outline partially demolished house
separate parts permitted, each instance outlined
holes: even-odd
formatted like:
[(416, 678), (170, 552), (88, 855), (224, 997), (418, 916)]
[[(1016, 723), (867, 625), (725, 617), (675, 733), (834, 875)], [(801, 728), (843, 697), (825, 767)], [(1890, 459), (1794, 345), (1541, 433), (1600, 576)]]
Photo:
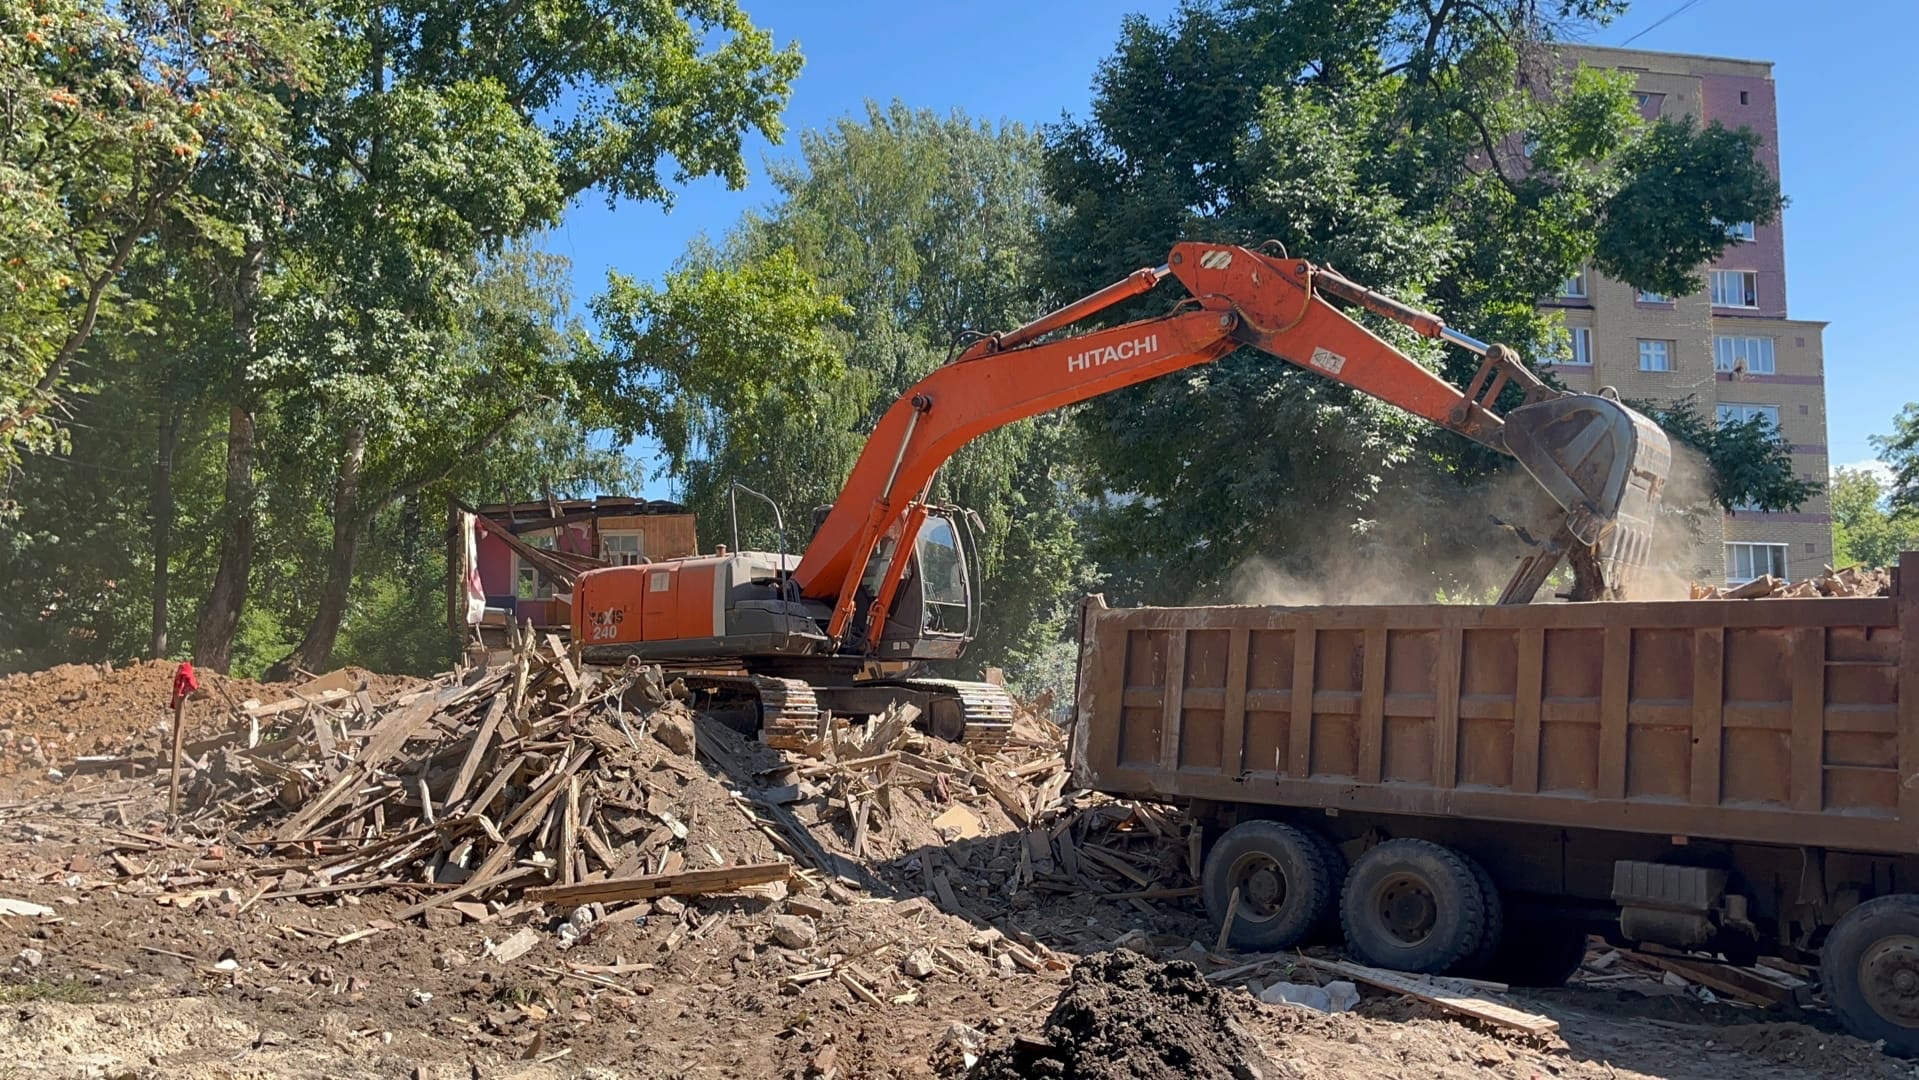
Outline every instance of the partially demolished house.
[(590, 499), (555, 499), (452, 507), (449, 549), (449, 618), (455, 632), (470, 643), (477, 632), (481, 642), (493, 647), (504, 641), (506, 625), (513, 623), (566, 636), (570, 621), (570, 598), (564, 578), (552, 571), (561, 565), (577, 570), (603, 565), (625, 565), (697, 554), (695, 516), (678, 502), (603, 496)]

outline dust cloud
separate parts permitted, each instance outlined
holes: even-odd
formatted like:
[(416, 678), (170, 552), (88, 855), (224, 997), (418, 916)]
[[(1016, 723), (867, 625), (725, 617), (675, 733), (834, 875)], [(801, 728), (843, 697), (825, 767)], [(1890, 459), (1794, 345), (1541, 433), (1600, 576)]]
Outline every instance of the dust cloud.
[(1716, 544), (1708, 544), (1707, 526), (1720, 518), (1720, 509), (1713, 492), (1711, 467), (1704, 455), (1692, 447), (1674, 443), (1671, 469), (1658, 511), (1648, 563), (1634, 590), (1634, 599), (1683, 599), (1689, 597), (1692, 582), (1720, 580), (1723, 576), (1722, 551)]
[[(1268, 606), (1335, 606), (1450, 603), (1492, 604), (1525, 557), (1536, 550), (1528, 539), (1543, 540), (1557, 530), (1564, 514), (1525, 472), (1514, 468), (1478, 486), (1450, 492), (1445, 498), (1407, 499), (1404, 508), (1380, 518), (1327, 524), (1315, 532), (1326, 539), (1313, 550), (1250, 557), (1233, 567), (1213, 595), (1194, 602)], [(1709, 464), (1696, 450), (1675, 444), (1672, 470), (1655, 518), (1648, 563), (1628, 580), (1628, 600), (1686, 599), (1694, 581), (1714, 580), (1721, 571), (1707, 563), (1718, 552), (1705, 530), (1717, 517)], [(1534, 602), (1550, 602), (1571, 586), (1571, 570), (1563, 561)]]
[(1250, 557), (1234, 567), (1210, 602), (1267, 606), (1371, 605), (1493, 602), (1531, 548), (1525, 538), (1549, 535), (1560, 519), (1560, 512), (1526, 475), (1515, 470), (1472, 488), (1447, 491), (1440, 495), (1402, 500), (1395, 510), (1377, 517), (1344, 522), (1328, 521), (1320, 528), (1300, 532), (1324, 538), (1315, 548), (1284, 555)]

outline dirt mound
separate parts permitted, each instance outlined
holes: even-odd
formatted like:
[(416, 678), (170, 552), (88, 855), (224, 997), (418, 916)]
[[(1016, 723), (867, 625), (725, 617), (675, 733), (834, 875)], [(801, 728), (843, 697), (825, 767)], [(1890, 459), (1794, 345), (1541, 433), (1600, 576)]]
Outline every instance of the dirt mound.
[(1077, 967), (1046, 1020), (1043, 1040), (1021, 1040), (985, 1055), (971, 1076), (986, 1080), (1018, 1080), (1040, 1077), (1062, 1080), (1251, 1080), (1272, 1071), (1267, 1059), (1232, 1004), (1189, 963), (1178, 961), (1162, 964), (1124, 950), (1091, 956)]
[[(144, 661), (125, 666), (70, 664), (0, 678), (0, 774), (64, 765), (78, 755), (120, 752), (132, 742), (170, 730), (172, 685), (178, 665), (175, 661)], [(298, 683), (270, 684), (200, 672), (201, 691), (188, 701), (185, 712), (189, 738), (222, 729), (230, 722), (234, 706), (253, 697), (266, 703), (285, 698)], [(350, 668), (345, 670), (353, 685), (366, 687), (378, 700), (420, 681), (408, 677), (383, 675)]]

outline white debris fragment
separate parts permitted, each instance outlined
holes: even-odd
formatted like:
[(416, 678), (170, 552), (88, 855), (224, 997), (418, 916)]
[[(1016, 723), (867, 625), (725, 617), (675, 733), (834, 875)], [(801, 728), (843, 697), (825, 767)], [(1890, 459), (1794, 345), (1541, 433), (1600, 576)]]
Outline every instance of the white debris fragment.
[(1360, 999), (1355, 983), (1341, 980), (1332, 982), (1323, 987), (1289, 983), (1276, 983), (1265, 987), (1257, 996), (1263, 1002), (1270, 1004), (1283, 1004), (1301, 1007), (1324, 1013), (1337, 1013), (1350, 1011)]

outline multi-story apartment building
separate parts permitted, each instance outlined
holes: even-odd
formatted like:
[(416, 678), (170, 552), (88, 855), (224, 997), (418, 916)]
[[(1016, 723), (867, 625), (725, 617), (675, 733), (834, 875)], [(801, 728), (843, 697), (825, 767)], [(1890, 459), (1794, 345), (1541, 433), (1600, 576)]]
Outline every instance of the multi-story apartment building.
[[(1828, 475), (1822, 332), (1827, 323), (1789, 318), (1782, 224), (1726, 223), (1737, 240), (1706, 271), (1707, 288), (1691, 296), (1650, 295), (1587, 271), (1547, 302), (1562, 313), (1570, 336), (1569, 352), (1550, 368), (1572, 390), (1611, 386), (1628, 399), (1674, 401), (1692, 396), (1700, 409), (1721, 419), (1762, 416), (1778, 426), (1793, 448), (1794, 468), (1804, 478), (1824, 482)], [(1771, 63), (1589, 46), (1566, 47), (1567, 59), (1635, 74), (1638, 105), (1646, 118), (1687, 114), (1732, 128), (1749, 127), (1763, 138), (1758, 155), (1779, 175), (1778, 125)], [(1765, 573), (1792, 578), (1809, 577), (1832, 558), (1831, 517), (1823, 493), (1796, 512), (1737, 511), (1709, 519), (1693, 544), (1674, 544), (1671, 569), (1695, 580), (1741, 582)], [(1683, 461), (1676, 462), (1672, 495), (1683, 499), (1694, 478)]]

